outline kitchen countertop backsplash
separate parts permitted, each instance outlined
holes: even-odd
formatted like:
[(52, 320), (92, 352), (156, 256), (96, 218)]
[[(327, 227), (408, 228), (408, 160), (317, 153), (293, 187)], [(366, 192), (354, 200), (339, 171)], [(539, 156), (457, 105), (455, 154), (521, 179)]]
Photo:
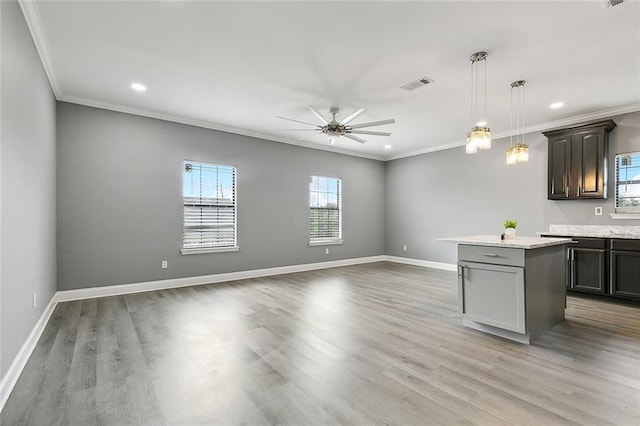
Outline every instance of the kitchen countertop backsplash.
[(562, 236), (587, 237), (606, 238), (640, 239), (640, 226), (619, 226), (597, 225), (555, 225), (553, 224), (549, 226), (549, 231), (540, 233), (545, 235)]

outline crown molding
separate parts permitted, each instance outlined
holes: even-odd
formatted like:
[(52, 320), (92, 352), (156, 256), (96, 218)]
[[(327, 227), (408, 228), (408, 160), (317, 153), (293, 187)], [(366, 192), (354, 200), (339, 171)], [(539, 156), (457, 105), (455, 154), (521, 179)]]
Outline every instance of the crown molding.
[(26, 23), (31, 34), (37, 51), (55, 97), (59, 100), (61, 93), (60, 88), (56, 78), (48, 41), (42, 26), (40, 15), (34, 0), (17, 0), (25, 18)]
[(316, 146), (311, 146), (300, 141), (294, 141), (268, 134), (256, 132), (197, 119), (189, 118), (173, 114), (165, 113), (103, 102), (72, 96), (62, 95), (56, 98), (60, 101), (124, 113), (171, 122), (225, 132), (260, 139), (293, 145), (311, 149), (319, 150), (380, 161), (384, 161), (384, 157), (371, 154), (356, 152), (341, 148), (320, 145)]
[[(640, 103), (636, 103), (627, 105), (605, 109), (593, 112), (582, 114), (548, 122), (541, 123), (530, 126), (524, 127), (524, 133), (531, 133), (557, 129), (586, 123), (591, 121), (618, 116), (640, 111)], [(465, 141), (458, 141), (407, 153), (385, 157), (383, 161), (390, 161), (454, 148), (465, 146)], [(499, 133), (493, 135), (491, 139), (496, 140), (506, 138), (515, 135), (515, 132), (508, 131)]]

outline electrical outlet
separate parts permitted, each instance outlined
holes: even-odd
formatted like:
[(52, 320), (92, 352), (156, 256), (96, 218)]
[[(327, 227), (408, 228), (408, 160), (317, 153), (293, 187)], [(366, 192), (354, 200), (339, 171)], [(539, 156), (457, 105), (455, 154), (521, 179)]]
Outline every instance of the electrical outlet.
[(329, 252), (329, 248), (326, 248), (325, 250), (325, 254), (327, 254), (328, 256)]
[(595, 208), (595, 215), (602, 215), (603, 213), (603, 208), (602, 206), (598, 206), (596, 207)]
[(35, 293), (33, 293), (32, 300), (33, 308), (36, 308), (37, 304), (37, 294)]
[(163, 269), (167, 269), (168, 267), (168, 261), (166, 260), (162, 260), (161, 263), (161, 268)]
[(407, 251), (407, 247), (405, 244), (403, 247), (403, 251)]

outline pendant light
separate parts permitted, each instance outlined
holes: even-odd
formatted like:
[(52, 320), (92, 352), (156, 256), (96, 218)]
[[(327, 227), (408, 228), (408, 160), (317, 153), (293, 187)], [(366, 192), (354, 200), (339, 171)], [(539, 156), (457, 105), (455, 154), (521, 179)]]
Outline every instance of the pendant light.
[[(486, 108), (487, 101), (486, 96), (486, 62), (487, 52), (476, 52), (470, 56), (472, 69), (471, 78), (472, 93), (471, 100), (471, 107), (472, 129), (467, 135), (465, 152), (470, 154), (476, 153), (478, 149), (483, 150), (491, 148), (491, 134), (490, 129), (487, 125)], [(480, 80), (482, 80), (482, 97), (480, 94)], [(482, 102), (482, 113), (480, 116), (480, 110)], [(482, 63), (482, 68), (479, 63)], [(479, 75), (482, 74), (482, 79)]]
[[(521, 162), (527, 162), (529, 157), (528, 145), (524, 143), (525, 136), (524, 123), (524, 112), (525, 90), (526, 80), (518, 80), (511, 83), (511, 113), (510, 124), (511, 128), (510, 145), (506, 154), (506, 165), (512, 165)], [(516, 122), (516, 126), (514, 130), (514, 99), (515, 97)], [(514, 142), (514, 135), (515, 137), (515, 145)]]

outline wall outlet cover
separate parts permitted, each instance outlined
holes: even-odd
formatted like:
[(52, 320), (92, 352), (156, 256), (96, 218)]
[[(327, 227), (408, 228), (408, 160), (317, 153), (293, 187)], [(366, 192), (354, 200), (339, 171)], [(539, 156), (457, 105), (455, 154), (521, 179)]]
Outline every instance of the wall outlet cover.
[(164, 260), (161, 263), (162, 270), (163, 269), (167, 269), (168, 267), (168, 261)]
[(597, 206), (599, 207), (595, 207), (595, 215), (602, 215), (603, 213), (603, 207), (601, 206)]

